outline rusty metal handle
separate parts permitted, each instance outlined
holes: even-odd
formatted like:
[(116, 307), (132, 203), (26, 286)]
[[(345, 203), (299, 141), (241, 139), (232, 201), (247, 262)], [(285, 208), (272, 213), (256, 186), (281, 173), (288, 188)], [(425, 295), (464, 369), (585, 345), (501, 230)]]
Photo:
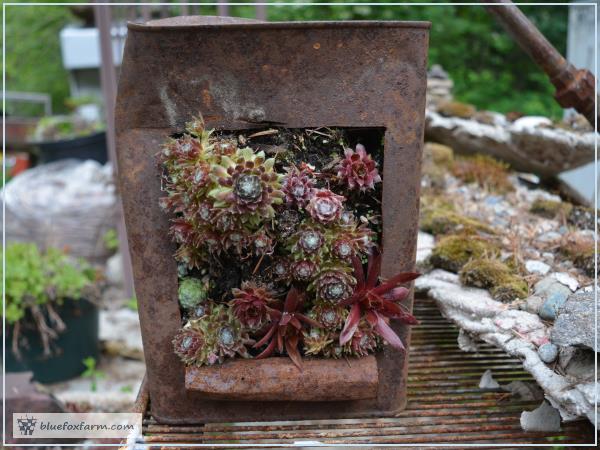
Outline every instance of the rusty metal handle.
[(576, 68), (564, 58), (528, 18), (524, 15), (520, 9), (509, 0), (482, 0), (486, 3), (492, 3), (485, 7), (498, 21), (503, 27), (516, 41), (519, 45), (549, 77), (552, 84), (556, 87), (555, 98), (563, 108), (573, 108), (586, 117), (593, 127), (597, 114), (596, 108), (595, 77), (589, 70)]

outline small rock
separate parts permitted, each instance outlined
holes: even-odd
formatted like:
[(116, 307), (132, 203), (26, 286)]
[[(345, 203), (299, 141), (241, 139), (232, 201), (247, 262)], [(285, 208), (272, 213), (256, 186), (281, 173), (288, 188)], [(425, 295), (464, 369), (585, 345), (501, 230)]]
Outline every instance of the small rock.
[(544, 259), (550, 262), (553, 262), (555, 258), (554, 254), (550, 252), (545, 252), (541, 254), (541, 255)]
[(558, 356), (558, 347), (553, 344), (548, 342), (542, 345), (538, 348), (538, 354), (543, 362), (547, 363), (551, 363), (555, 361)]
[(438, 64), (433, 64), (429, 70), (427, 74), (428, 78), (442, 79), (447, 79), (449, 78), (448, 73), (444, 70), (442, 66)]
[(122, 258), (120, 253), (116, 253), (108, 259), (106, 264), (105, 275), (108, 283), (114, 286), (123, 286), (123, 265)]
[(549, 297), (555, 293), (563, 293), (567, 296), (571, 294), (570, 289), (561, 283), (552, 276), (547, 276), (534, 285), (534, 294), (541, 297), (545, 299)]
[(525, 304), (523, 305), (522, 309), (533, 314), (538, 314), (539, 311), (544, 301), (541, 297), (537, 296), (530, 296), (525, 300)]
[(549, 231), (538, 235), (537, 240), (540, 242), (545, 243), (549, 243), (554, 242), (559, 240), (563, 236), (559, 233), (554, 231)]
[(462, 329), (460, 329), (459, 334), (457, 340), (458, 346), (462, 351), (467, 352), (477, 352), (479, 349), (476, 341), (467, 333)]
[(540, 386), (534, 381), (528, 382), (519, 380), (500, 386), (504, 391), (510, 392), (514, 395), (518, 396), (522, 401), (540, 401), (544, 399), (544, 392)]
[(540, 184), (540, 177), (534, 174), (530, 173), (517, 173), (518, 179), (526, 183), (527, 185), (536, 186)]
[(527, 260), (525, 264), (526, 270), (530, 273), (534, 273), (542, 275), (544, 275), (549, 272), (550, 268), (550, 266), (541, 261), (533, 260)]
[(552, 321), (557, 317), (559, 308), (564, 305), (568, 297), (565, 293), (561, 292), (555, 292), (544, 302), (542, 306), (539, 310), (539, 316), (543, 319)]
[(560, 431), (560, 413), (547, 402), (545, 400), (539, 407), (532, 411), (526, 411), (522, 412), (520, 420), (521, 426), (524, 431), (539, 432), (556, 432)]
[(557, 345), (564, 346), (584, 346), (592, 349), (598, 352), (598, 347), (595, 342), (595, 319), (594, 292), (585, 292), (571, 295), (558, 312), (554, 326), (551, 332), (551, 341)]
[(498, 382), (493, 378), (492, 371), (488, 369), (484, 373), (480, 379), (479, 388), (485, 390), (496, 390), (500, 388), (500, 386)]
[(520, 131), (535, 128), (542, 126), (552, 126), (552, 121), (546, 117), (542, 116), (526, 116), (520, 118), (513, 122), (513, 128), (518, 131)]
[(491, 195), (485, 199), (485, 204), (488, 205), (492, 206), (497, 204), (503, 201), (503, 196)]
[(580, 229), (585, 229), (592, 230), (596, 227), (594, 226), (595, 218), (594, 209), (585, 207), (575, 206), (571, 211), (566, 220), (572, 225)]
[(111, 355), (119, 355), (127, 358), (143, 360), (143, 348), (138, 314), (134, 311), (123, 307), (122, 309), (110, 311), (104, 310), (100, 310), (99, 325), (99, 337), (102, 342), (105, 352)]
[(417, 241), (417, 251), (416, 260), (417, 264), (425, 262), (430, 255), (432, 251), (435, 246), (435, 239), (433, 235), (420, 231), (419, 230)]
[(579, 286), (579, 284), (577, 280), (572, 277), (567, 273), (562, 272), (560, 273), (555, 273), (554, 272), (553, 277), (562, 284), (568, 287), (572, 292), (576, 291)]
[[(589, 380), (593, 379), (595, 370), (595, 352), (589, 349), (584, 348), (568, 347), (574, 350), (567, 363), (563, 367), (564, 373), (575, 379), (582, 380)], [(562, 357), (559, 360), (559, 364), (563, 359)]]

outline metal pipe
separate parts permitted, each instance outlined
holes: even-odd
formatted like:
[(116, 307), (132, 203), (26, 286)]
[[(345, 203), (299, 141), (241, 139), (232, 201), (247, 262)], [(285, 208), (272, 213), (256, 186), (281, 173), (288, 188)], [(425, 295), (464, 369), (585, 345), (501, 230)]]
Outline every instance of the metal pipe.
[(528, 18), (524, 15), (520, 9), (509, 0), (482, 0), (486, 3), (491, 3), (485, 8), (492, 15), (515, 40), (519, 45), (549, 77), (552, 84), (556, 87), (555, 98), (563, 108), (573, 108), (586, 117), (593, 127), (597, 113), (596, 108), (595, 77), (589, 70), (576, 68), (564, 58)]

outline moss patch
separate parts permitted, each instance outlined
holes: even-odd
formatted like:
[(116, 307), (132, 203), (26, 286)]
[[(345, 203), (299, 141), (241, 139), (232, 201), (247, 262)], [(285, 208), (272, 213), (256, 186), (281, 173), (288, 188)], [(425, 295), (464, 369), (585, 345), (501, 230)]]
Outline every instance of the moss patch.
[(509, 165), (486, 155), (479, 155), (457, 158), (454, 164), (453, 173), (456, 177), (467, 183), (476, 183), (481, 187), (487, 190), (502, 193), (513, 191), (515, 189), (508, 179), (509, 169)]
[(460, 279), (463, 284), (480, 288), (489, 289), (492, 296), (497, 300), (506, 302), (514, 300), (516, 298), (525, 298), (528, 294), (528, 286), (525, 280), (514, 273), (509, 266), (496, 259), (485, 257), (483, 258), (473, 259), (466, 264), (464, 266), (460, 272)]
[(421, 212), (420, 223), (420, 228), (425, 231), (435, 235), (442, 235), (461, 232), (473, 232), (480, 231), (491, 234), (495, 233), (493, 229), (486, 224), (478, 220), (461, 215), (449, 208), (432, 206), (423, 208)]
[(552, 219), (560, 215), (565, 217), (569, 215), (573, 207), (573, 205), (567, 202), (556, 201), (552, 200), (540, 199), (536, 199), (533, 203), (530, 208), (530, 212), (538, 215), (543, 217)]
[(455, 101), (447, 101), (440, 104), (437, 109), (437, 112), (442, 115), (448, 117), (457, 117), (461, 118), (468, 119), (472, 118), (476, 113), (476, 109), (473, 105), (459, 102)]
[(445, 167), (449, 169), (452, 167), (454, 160), (454, 152), (452, 148), (448, 146), (437, 143), (429, 142), (425, 144), (424, 149), (423, 157), (425, 162), (430, 162), (438, 166)]
[(575, 233), (571, 233), (563, 237), (559, 251), (562, 256), (573, 262), (576, 268), (580, 269), (588, 276), (592, 278), (595, 276), (595, 248), (594, 241), (592, 236), (585, 236)]
[(461, 268), (473, 258), (477, 258), (497, 256), (500, 252), (499, 247), (488, 239), (473, 234), (463, 233), (465, 234), (450, 235), (443, 238), (438, 242), (434, 248), (430, 257), (430, 263), (435, 267), (455, 272), (459, 272)]

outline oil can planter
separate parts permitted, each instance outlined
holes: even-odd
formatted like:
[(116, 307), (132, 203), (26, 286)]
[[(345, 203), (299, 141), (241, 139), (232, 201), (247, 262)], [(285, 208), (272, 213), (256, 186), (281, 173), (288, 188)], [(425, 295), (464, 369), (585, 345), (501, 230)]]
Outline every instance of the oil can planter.
[[(213, 18), (184, 17), (157, 21), (142, 25), (130, 24), (120, 80), (116, 114), (119, 177), (132, 256), (145, 351), (152, 412), (157, 420), (168, 423), (335, 418), (363, 415), (391, 415), (405, 406), (407, 353), (385, 345), (376, 354), (348, 359), (304, 358), (301, 372), (289, 358), (229, 359), (221, 364), (186, 367), (174, 353), (172, 342), (184, 323), (178, 300), (178, 266), (173, 256), (179, 248), (171, 242), (169, 217), (159, 207), (159, 199), (166, 194), (158, 173), (156, 156), (168, 136), (180, 137), (193, 117), (203, 114), (203, 129), (214, 129), (225, 136), (249, 136), (293, 130), (302, 136), (332, 128), (357, 137), (351, 147), (366, 140), (382, 147), (380, 166), (382, 177), (380, 246), (383, 252), (382, 279), (413, 270), (416, 246), (421, 154), (425, 100), (428, 24), (395, 22), (293, 23), (234, 23)], [(408, 348), (410, 338), (408, 328), (391, 320), (391, 326)], [(402, 303), (410, 311), (412, 300), (411, 294)], [(259, 153), (245, 157), (255, 161)]]

